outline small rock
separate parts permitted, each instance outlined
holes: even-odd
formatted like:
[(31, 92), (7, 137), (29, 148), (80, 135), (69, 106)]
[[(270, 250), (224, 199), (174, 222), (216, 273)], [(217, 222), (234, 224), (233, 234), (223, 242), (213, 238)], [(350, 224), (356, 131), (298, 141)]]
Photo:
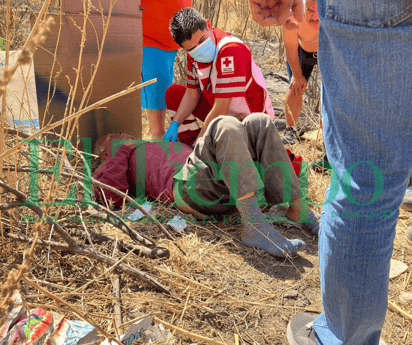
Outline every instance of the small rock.
[(211, 335), (212, 337), (216, 337), (217, 335), (216, 330), (214, 329), (211, 330)]
[(397, 260), (391, 259), (390, 270), (390, 279), (392, 279), (400, 275), (405, 272), (408, 268), (408, 265), (407, 265), (403, 262)]
[(286, 205), (275, 205), (271, 207), (268, 213), (272, 218), (279, 217), (285, 217), (287, 213), (288, 209), (288, 206)]
[(408, 292), (402, 292), (402, 293), (399, 297), (399, 298), (401, 302), (402, 303), (406, 304), (407, 303), (411, 303), (412, 301), (412, 292), (406, 293)]
[(294, 290), (289, 290), (291, 291), (287, 291), (283, 296), (285, 298), (297, 298), (298, 296), (298, 291)]

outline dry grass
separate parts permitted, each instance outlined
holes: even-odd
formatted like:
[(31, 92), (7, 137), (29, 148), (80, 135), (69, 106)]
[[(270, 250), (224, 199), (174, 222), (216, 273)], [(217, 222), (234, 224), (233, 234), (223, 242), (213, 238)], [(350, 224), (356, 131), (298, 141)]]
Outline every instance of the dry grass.
[[(21, 292), (25, 302), (29, 307), (41, 306), (67, 315), (71, 318), (90, 318), (111, 336), (115, 336), (114, 317), (114, 302), (116, 298), (113, 292), (112, 280), (115, 274), (120, 275), (122, 323), (138, 318), (142, 313), (149, 313), (189, 334), (175, 333), (179, 344), (205, 343), (244, 344), (263, 344), (278, 345), (287, 343), (285, 332), (287, 323), (294, 314), (303, 310), (317, 312), (321, 310), (320, 289), (316, 238), (298, 228), (279, 225), (280, 230), (287, 238), (302, 238), (307, 244), (307, 249), (294, 260), (279, 260), (259, 250), (243, 246), (239, 238), (239, 225), (228, 222), (197, 223), (192, 221), (183, 233), (171, 233), (175, 240), (168, 240), (155, 224), (134, 222), (130, 226), (157, 246), (167, 248), (171, 254), (169, 258), (150, 259), (119, 247), (116, 243), (133, 243), (129, 236), (107, 221), (92, 222), (87, 206), (81, 206), (83, 183), (75, 179), (75, 175), (82, 176), (84, 162), (76, 149), (71, 160), (62, 148), (51, 145), (40, 145), (40, 168), (49, 169), (55, 164), (58, 156), (64, 161), (60, 185), (48, 174), (40, 174), (39, 183), (41, 201), (58, 201), (67, 196), (69, 189), (75, 184), (78, 206), (42, 206), (44, 214), (59, 216), (61, 226), (77, 245), (90, 250), (90, 234), (95, 252), (114, 259), (114, 264), (76, 254), (72, 250), (32, 244), (35, 250), (28, 257), (23, 254), (31, 245), (9, 238), (8, 234), (32, 237), (37, 233), (40, 240), (62, 242), (63, 238), (56, 228), (44, 223), (32, 224), (23, 221), (25, 216), (34, 215), (33, 210), (12, 205), (19, 199), (16, 195), (3, 189), (0, 216), (0, 283), (3, 287), (1, 293), (4, 297), (17, 286)], [(259, 27), (250, 20), (246, 0), (218, 0), (208, 2), (207, 10), (213, 15), (214, 22), (248, 40), (261, 67), (285, 75), (283, 50), (278, 30)], [(23, 170), (29, 166), (27, 146), (5, 158), (1, 179), (5, 183), (27, 195), (29, 190), (29, 174)], [(411, 318), (394, 309), (389, 309), (382, 336), (388, 344), (412, 345)], [(412, 214), (401, 210), (393, 257), (412, 266), (411, 244), (405, 240), (404, 231), (411, 224)], [(310, 88), (300, 125), (315, 130), (319, 125), (318, 99), (318, 80)], [(412, 290), (411, 272), (409, 271), (390, 281), (389, 299), (409, 313), (412, 304), (401, 304), (399, 296), (402, 292)], [(309, 198), (321, 204), (330, 178), (326, 175), (318, 174), (311, 170), (309, 174)], [(313, 141), (304, 141), (292, 147), (294, 153), (302, 155), (305, 161), (314, 161), (322, 156), (321, 139), (317, 149)], [(119, 262), (151, 276), (168, 289), (170, 294), (157, 292), (153, 287), (121, 269)], [(4, 127), (5, 151), (12, 148), (19, 142), (15, 131)], [(180, 212), (168, 206), (159, 204), (156, 208), (157, 215), (167, 218)], [(277, 114), (281, 116), (284, 94), (271, 95)], [(97, 242), (92, 233), (113, 237), (114, 242)], [(14, 32), (15, 48), (21, 47), (25, 41)], [(1, 298), (0, 307), (5, 313), (9, 300)], [(289, 298), (284, 294), (292, 290), (297, 290), (297, 297)], [(133, 209), (128, 207), (119, 212), (130, 213)], [(258, 43), (261, 39), (269, 40), (271, 44)], [(202, 336), (204, 340), (196, 340), (192, 334)], [(24, 273), (26, 282), (22, 282), (19, 275)], [(78, 221), (77, 217), (84, 217), (84, 224)], [(93, 159), (93, 170), (99, 162)], [(30, 281), (42, 287), (40, 291)], [(220, 6), (222, 11), (213, 13)]]

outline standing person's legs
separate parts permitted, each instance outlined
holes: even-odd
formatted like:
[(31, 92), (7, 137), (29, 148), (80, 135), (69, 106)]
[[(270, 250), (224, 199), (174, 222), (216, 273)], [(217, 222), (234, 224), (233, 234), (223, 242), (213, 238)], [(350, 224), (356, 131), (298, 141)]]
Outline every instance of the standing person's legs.
[(157, 78), (157, 82), (146, 87), (141, 90), (141, 96), (142, 108), (146, 109), (150, 128), (150, 134), (152, 139), (162, 139), (165, 133), (164, 126), (166, 111), (165, 95), (167, 87), (171, 85), (173, 81), (173, 66), (177, 51), (165, 51), (157, 48), (149, 47), (144, 47), (143, 50), (142, 77), (142, 82), (148, 81), (154, 78)]
[(324, 205), (319, 240), (319, 252), (321, 275), (321, 287), (324, 312), (315, 320), (314, 327), (319, 345), (378, 345), (386, 313), (390, 262), (399, 208), (411, 173), (412, 121), (411, 81), (412, 77), (411, 59), (412, 53), (412, 7), (407, 1), (355, 0), (318, 0), (318, 10), (321, 23), (319, 34), (319, 63), (323, 80), (323, 100), (322, 109), (326, 150), (331, 164), (336, 167), (341, 184), (329, 186), (326, 196), (334, 200)]
[[(304, 89), (303, 94), (299, 95), (294, 95), (290, 89), (285, 100), (285, 109), (286, 121), (287, 125), (291, 127), (296, 131), (296, 126), (302, 109), (303, 103)], [(317, 58), (313, 57), (318, 55), (315, 53), (309, 53), (305, 51), (299, 46), (299, 57), (302, 73), (308, 83), (308, 81), (310, 76), (312, 72), (314, 67), (317, 63)], [(288, 133), (282, 138), (284, 143), (288, 143), (293, 144), (297, 141), (293, 137), (293, 133)], [(289, 79), (289, 83), (291, 83), (293, 75), (292, 71), (288, 62), (287, 62), (287, 70)]]
[[(286, 97), (285, 104), (285, 110), (287, 125), (290, 126), (295, 126), (301, 113), (303, 101), (303, 95), (293, 95), (290, 91)], [(307, 82), (310, 77), (314, 67), (317, 63), (317, 53), (309, 53), (305, 51), (299, 46), (299, 58), (302, 71), (302, 74), (305, 78)], [(291, 83), (293, 75), (292, 71), (288, 62), (287, 63), (287, 71), (289, 79), (289, 83)]]

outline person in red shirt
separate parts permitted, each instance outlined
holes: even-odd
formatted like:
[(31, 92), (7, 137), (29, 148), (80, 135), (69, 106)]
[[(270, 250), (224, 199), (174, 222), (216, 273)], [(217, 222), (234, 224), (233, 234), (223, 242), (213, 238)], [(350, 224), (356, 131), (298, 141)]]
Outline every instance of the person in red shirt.
[(141, 0), (141, 7), (144, 8), (142, 21), (143, 23), (143, 52), (142, 75), (142, 83), (157, 77), (157, 83), (149, 85), (141, 90), (141, 94), (142, 108), (146, 109), (148, 119), (150, 128), (150, 134), (152, 139), (162, 139), (165, 133), (164, 126), (166, 111), (165, 94), (167, 87), (171, 85), (173, 81), (173, 70), (174, 62), (177, 52), (180, 47), (175, 43), (168, 30), (170, 20), (174, 13), (179, 10), (188, 6), (192, 6), (192, 0)]
[[(194, 8), (185, 8), (175, 13), (170, 23), (170, 31), (175, 42), (181, 46), (187, 53), (187, 86), (173, 85), (166, 90), (166, 104), (168, 109), (175, 112), (170, 126), (164, 137), (165, 141), (183, 141), (187, 144), (192, 144), (197, 137), (202, 137), (211, 121), (220, 115), (230, 115), (242, 120), (248, 115), (255, 112), (267, 113), (273, 120), (274, 113), (262, 73), (254, 61), (249, 47), (240, 40), (228, 33), (213, 27)], [(203, 128), (199, 129), (196, 122), (195, 117), (204, 122)]]
[[(211, 122), (203, 137), (198, 140), (193, 150), (185, 144), (160, 141), (147, 142), (142, 140), (129, 142), (121, 146), (113, 157), (109, 152), (109, 157), (94, 174), (94, 178), (125, 193), (129, 192), (142, 205), (146, 200), (146, 196), (152, 199), (172, 203), (183, 212), (195, 214), (199, 219), (204, 219), (204, 215), (209, 215), (225, 217), (237, 209), (241, 216), (242, 224), (241, 237), (244, 244), (257, 247), (279, 257), (291, 255), (304, 248), (304, 243), (300, 240), (286, 240), (272, 225), (273, 219), (267, 218), (260, 210), (259, 204), (273, 205), (285, 202), (291, 202), (286, 217), (293, 221), (301, 221), (300, 190), (299, 181), (292, 168), (291, 160), (286, 152), (275, 126), (266, 114), (260, 113), (251, 115), (241, 122), (231, 116), (221, 116)], [(115, 206), (123, 206), (123, 198), (110, 190), (99, 189), (95, 191), (97, 201), (111, 200)], [(310, 209), (304, 227), (316, 235), (319, 227), (316, 215)], [(105, 145), (111, 148), (110, 139)]]

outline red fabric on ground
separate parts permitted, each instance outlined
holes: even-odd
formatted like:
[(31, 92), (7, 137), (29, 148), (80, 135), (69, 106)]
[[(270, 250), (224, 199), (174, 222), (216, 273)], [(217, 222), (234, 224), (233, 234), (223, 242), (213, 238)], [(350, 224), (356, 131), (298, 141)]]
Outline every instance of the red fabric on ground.
[[(137, 181), (136, 168), (136, 162), (138, 162), (139, 167), (144, 166), (145, 170), (145, 195), (153, 199), (159, 199), (165, 202), (174, 202), (173, 189), (173, 179), (176, 172), (174, 162), (181, 162), (181, 168), (185, 163), (187, 158), (193, 150), (184, 144), (182, 152), (175, 152), (173, 148), (176, 143), (168, 143), (170, 152), (169, 159), (159, 143), (154, 142), (146, 142), (134, 149), (124, 145), (121, 146), (113, 158), (108, 158), (97, 170), (94, 175), (95, 179), (103, 183), (111, 186), (125, 193), (129, 192), (132, 197), (136, 197), (136, 185)], [(121, 207), (124, 200), (113, 192), (103, 189), (106, 200), (111, 200), (116, 207)], [(96, 200), (104, 203), (104, 198), (100, 188), (95, 190)], [(144, 149), (144, 162), (141, 161)]]
[(303, 159), (302, 160), (302, 156), (298, 155), (294, 155), (291, 151), (287, 149), (287, 153), (292, 163), (292, 165), (297, 176), (299, 177), (301, 170), (301, 163)]

